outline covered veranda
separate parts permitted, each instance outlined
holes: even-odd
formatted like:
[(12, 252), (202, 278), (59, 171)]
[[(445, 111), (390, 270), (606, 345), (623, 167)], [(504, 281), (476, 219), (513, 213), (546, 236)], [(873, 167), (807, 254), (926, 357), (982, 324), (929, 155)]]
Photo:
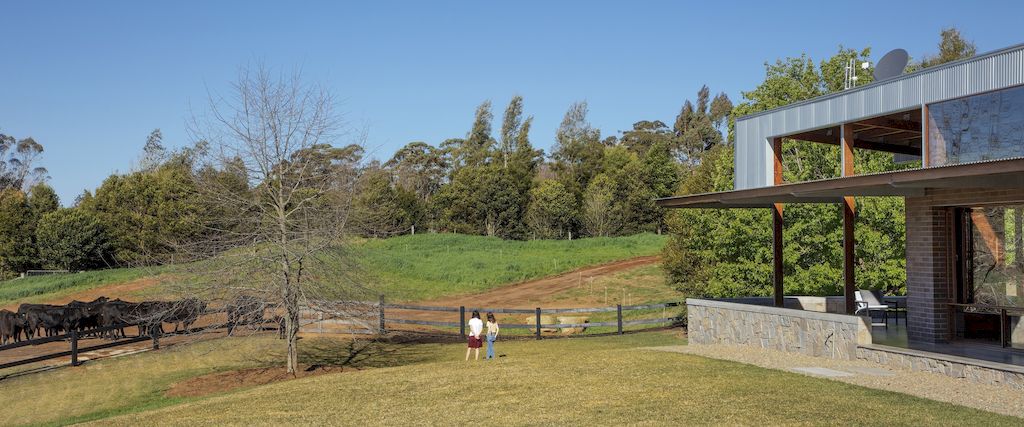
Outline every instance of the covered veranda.
[[(908, 250), (908, 287), (906, 321), (898, 324), (892, 319), (888, 325), (870, 327), (874, 344), (931, 352), (1000, 363), (1024, 366), (1024, 353), (1014, 349), (1024, 343), (1016, 342), (1017, 333), (1011, 330), (1010, 319), (1022, 313), (1014, 307), (981, 307), (958, 303), (953, 282), (957, 267), (949, 260), (957, 257), (935, 234), (956, 232), (944, 219), (945, 212), (957, 206), (1024, 200), (1024, 159), (1011, 159), (861, 175), (852, 175), (854, 139), (851, 127), (841, 126), (837, 132), (842, 149), (844, 177), (797, 183), (782, 183), (781, 178), (781, 137), (771, 140), (775, 155), (775, 186), (658, 199), (659, 206), (669, 208), (764, 208), (773, 211), (773, 244), (774, 264), (772, 304), (777, 307), (785, 307), (787, 297), (784, 293), (782, 256), (785, 203), (824, 203), (840, 205), (843, 210), (843, 245), (844, 271), (842, 312), (853, 315), (857, 310), (854, 268), (856, 196), (899, 196), (908, 201), (908, 239), (916, 239)], [(957, 319), (972, 311), (988, 311), (997, 316), (1001, 326), (998, 343), (956, 339), (958, 330)], [(920, 146), (907, 137), (905, 147), (885, 151), (912, 153), (913, 148), (920, 154)], [(924, 215), (921, 220), (928, 228), (918, 226), (914, 215)], [(885, 149), (876, 142), (869, 149)], [(931, 252), (923, 258), (917, 254)]]

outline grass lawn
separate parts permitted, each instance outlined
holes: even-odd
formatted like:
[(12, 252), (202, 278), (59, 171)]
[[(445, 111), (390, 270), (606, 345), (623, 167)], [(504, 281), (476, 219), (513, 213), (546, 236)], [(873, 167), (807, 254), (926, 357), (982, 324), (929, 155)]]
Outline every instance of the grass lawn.
[(663, 332), (597, 338), (501, 342), (497, 352), (505, 356), (493, 362), (465, 362), (463, 344), (394, 345), (372, 344), (352, 352), (344, 342), (304, 339), (303, 358), (338, 362), (356, 354), (353, 363), (366, 369), (304, 378), (195, 398), (166, 398), (163, 393), (173, 382), (208, 372), (273, 363), (279, 354), (265, 347), (275, 343), (265, 338), (241, 338), (206, 342), (127, 357), (97, 361), (76, 369), (64, 369), (2, 381), (0, 396), (7, 408), (0, 412), (0, 424), (61, 424), (93, 420), (112, 425), (192, 424), (221, 425), (317, 424), (342, 425), (489, 423), (523, 425), (578, 424), (787, 424), (820, 425), (881, 423), (899, 425), (1019, 425), (1021, 420), (943, 403), (811, 377), (689, 355), (644, 350), (639, 347), (682, 343), (677, 333)]
[[(131, 411), (140, 411), (189, 401), (195, 398), (165, 397), (165, 392), (176, 382), (207, 374), (230, 370), (260, 367), (283, 366), (283, 342), (269, 336), (250, 336), (198, 341), (128, 356), (96, 360), (75, 368), (63, 368), (0, 380), (0, 401), (5, 402), (5, 409), (0, 412), (0, 425), (61, 425), (103, 418)], [(350, 367), (360, 369), (410, 364), (434, 360), (447, 350), (436, 344), (414, 345), (383, 344), (366, 341), (356, 343), (322, 338), (300, 340), (300, 363)], [(19, 369), (0, 370), (1, 376)]]
[(82, 273), (35, 276), (4, 281), (0, 282), (0, 305), (6, 305), (15, 303), (48, 301), (78, 292), (94, 288), (133, 280), (153, 274), (158, 270), (151, 268), (123, 268), (92, 271)]
[(634, 257), (658, 254), (666, 242), (667, 237), (650, 234), (611, 238), (592, 238), (572, 240), (507, 241), (492, 237), (472, 236), (452, 234), (422, 234), (379, 240), (367, 240), (354, 245), (353, 249), (362, 261), (370, 278), (394, 301), (413, 301), (480, 292), (502, 285), (570, 271), (581, 267)]

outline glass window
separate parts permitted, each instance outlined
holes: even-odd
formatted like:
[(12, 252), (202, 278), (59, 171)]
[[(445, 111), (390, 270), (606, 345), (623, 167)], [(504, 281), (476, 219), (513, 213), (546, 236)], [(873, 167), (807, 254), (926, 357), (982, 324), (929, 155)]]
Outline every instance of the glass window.
[(929, 120), (929, 166), (938, 166), (961, 163), (1024, 156), (1024, 86), (932, 104), (928, 106)]
[(972, 303), (986, 305), (1024, 307), (1024, 248), (1021, 244), (1024, 227), (1024, 205), (973, 208), (969, 211), (970, 237), (967, 271)]

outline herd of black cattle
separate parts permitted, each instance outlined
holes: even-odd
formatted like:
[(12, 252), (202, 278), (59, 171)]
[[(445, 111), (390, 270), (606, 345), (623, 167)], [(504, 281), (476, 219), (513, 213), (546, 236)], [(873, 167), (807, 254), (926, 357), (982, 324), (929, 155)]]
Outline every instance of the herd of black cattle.
[(21, 304), (16, 312), (0, 309), (0, 345), (32, 339), (36, 337), (49, 337), (72, 332), (86, 332), (99, 328), (121, 326), (94, 335), (115, 339), (125, 337), (124, 326), (134, 325), (139, 327), (140, 335), (145, 331), (152, 332), (158, 329), (163, 333), (163, 323), (175, 324), (175, 333), (181, 328), (187, 331), (206, 310), (206, 303), (196, 298), (192, 298), (176, 301), (146, 301), (137, 303), (102, 297), (90, 302), (73, 301), (65, 305), (33, 304)]

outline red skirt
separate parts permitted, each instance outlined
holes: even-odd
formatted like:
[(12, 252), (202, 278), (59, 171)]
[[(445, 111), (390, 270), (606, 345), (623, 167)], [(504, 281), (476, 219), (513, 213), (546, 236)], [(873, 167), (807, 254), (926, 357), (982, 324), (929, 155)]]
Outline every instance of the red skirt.
[(468, 339), (468, 347), (471, 348), (481, 348), (482, 346), (482, 340), (479, 338), (475, 337), (471, 335)]

